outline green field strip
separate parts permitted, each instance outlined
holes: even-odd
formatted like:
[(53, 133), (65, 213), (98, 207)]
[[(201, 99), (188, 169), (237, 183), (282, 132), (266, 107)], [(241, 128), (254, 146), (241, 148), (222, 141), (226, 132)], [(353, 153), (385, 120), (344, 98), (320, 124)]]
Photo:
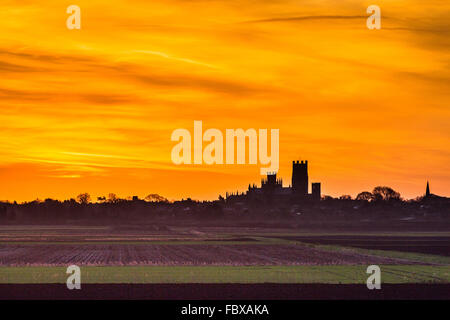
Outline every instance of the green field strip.
[[(368, 276), (366, 272), (367, 266), (357, 265), (334, 265), (330, 266), (107, 266), (103, 267), (97, 266), (81, 266), (81, 283), (194, 283), (313, 283), (336, 284), (365, 284)], [(450, 268), (446, 266), (402, 265), (381, 265), (381, 283), (450, 283)], [(68, 276), (65, 267), (43, 267), (32, 266), (28, 267), (0, 267), (0, 283), (59, 283), (64, 284)]]
[(414, 281), (425, 282), (445, 282), (445, 278), (438, 277), (438, 273), (434, 272), (427, 272), (421, 269), (411, 269), (411, 268), (408, 270), (396, 268), (397, 269), (392, 269), (388, 267), (384, 267), (383, 270), (384, 273), (391, 274), (395, 276), (402, 277), (406, 279), (407, 278)]

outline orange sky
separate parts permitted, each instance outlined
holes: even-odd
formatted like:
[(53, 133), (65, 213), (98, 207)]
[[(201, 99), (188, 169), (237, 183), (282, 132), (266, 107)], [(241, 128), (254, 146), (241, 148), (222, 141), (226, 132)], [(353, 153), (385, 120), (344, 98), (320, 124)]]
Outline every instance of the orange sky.
[[(75, 0), (68, 2), (57, 0), (3, 0), (0, 13), (0, 199), (22, 201), (48, 197), (61, 199), (73, 197), (82, 192), (90, 192), (93, 198), (113, 192), (122, 197), (158, 193), (170, 199), (182, 198), (213, 199), (227, 191), (245, 190), (248, 184), (260, 181), (259, 165), (175, 166), (171, 161), (171, 132), (178, 128), (192, 129), (194, 120), (203, 120), (203, 128), (273, 128), (280, 129), (280, 174), (289, 185), (292, 159), (309, 159), (311, 181), (322, 181), (323, 193), (335, 196), (369, 190), (378, 185), (390, 185), (408, 199), (423, 194), (428, 178), (433, 193), (450, 196), (450, 87), (450, 3), (446, 1), (382, 1), (194, 0)], [(368, 30), (366, 26), (366, 7), (372, 4), (381, 6), (382, 30)], [(82, 30), (68, 30), (66, 9), (71, 3), (81, 7)]]

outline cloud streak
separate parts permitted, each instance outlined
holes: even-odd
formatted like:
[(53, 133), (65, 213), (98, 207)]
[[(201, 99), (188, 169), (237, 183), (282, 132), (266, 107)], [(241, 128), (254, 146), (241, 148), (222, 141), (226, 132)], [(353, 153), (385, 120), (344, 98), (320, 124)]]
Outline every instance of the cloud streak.
[(242, 23), (250, 23), (248, 24), (257, 23), (261, 23), (284, 22), (298, 22), (314, 20), (354, 20), (367, 19), (367, 16), (361, 15), (313, 15), (309, 16), (293, 16), (289, 17), (269, 18), (255, 20), (245, 21)]

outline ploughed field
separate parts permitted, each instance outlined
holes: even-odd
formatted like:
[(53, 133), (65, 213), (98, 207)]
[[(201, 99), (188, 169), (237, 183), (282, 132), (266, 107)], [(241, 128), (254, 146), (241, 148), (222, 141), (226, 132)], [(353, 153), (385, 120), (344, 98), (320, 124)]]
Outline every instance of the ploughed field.
[(235, 266), (356, 265), (448, 265), (450, 234), (446, 233), (410, 234), (375, 234), (369, 235), (347, 234), (311, 234), (301, 230), (269, 228), (166, 226), (143, 225), (141, 226), (0, 226), (0, 266), (66, 266), (72, 264), (85, 266)]
[(363, 264), (367, 265), (374, 264), (417, 264), (417, 262), (394, 258), (376, 256), (346, 250), (334, 251), (311, 247), (300, 244), (279, 244), (253, 245), (249, 244), (229, 245), (195, 245), (183, 244), (179, 245), (127, 244), (90, 244), (86, 245), (70, 244), (9, 244), (0, 246), (0, 266), (66, 266), (71, 264), (82, 265), (112, 266), (129, 265), (229, 265), (233, 266), (258, 265), (348, 265)]

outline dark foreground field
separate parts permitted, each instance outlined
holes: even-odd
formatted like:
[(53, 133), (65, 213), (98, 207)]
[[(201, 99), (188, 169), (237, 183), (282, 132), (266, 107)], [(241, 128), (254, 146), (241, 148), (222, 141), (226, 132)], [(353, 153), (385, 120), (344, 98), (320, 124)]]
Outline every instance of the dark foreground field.
[(446, 300), (450, 299), (450, 284), (384, 284), (380, 290), (368, 290), (366, 285), (354, 284), (226, 284), (84, 284), (81, 290), (68, 290), (64, 284), (0, 284), (0, 299), (33, 299), (37, 300), (48, 299), (67, 299), (72, 300), (83, 299), (130, 299), (171, 300), (294, 300), (312, 299), (343, 300), (349, 299), (368, 300), (374, 299), (379, 300), (394, 300), (398, 299), (405, 300)]
[(279, 237), (283, 239), (299, 241), (308, 243), (354, 247), (367, 249), (412, 252), (450, 256), (450, 237), (446, 236), (429, 236), (425, 237), (421, 236), (385, 236), (363, 235), (321, 235), (319, 236), (291, 236)]

